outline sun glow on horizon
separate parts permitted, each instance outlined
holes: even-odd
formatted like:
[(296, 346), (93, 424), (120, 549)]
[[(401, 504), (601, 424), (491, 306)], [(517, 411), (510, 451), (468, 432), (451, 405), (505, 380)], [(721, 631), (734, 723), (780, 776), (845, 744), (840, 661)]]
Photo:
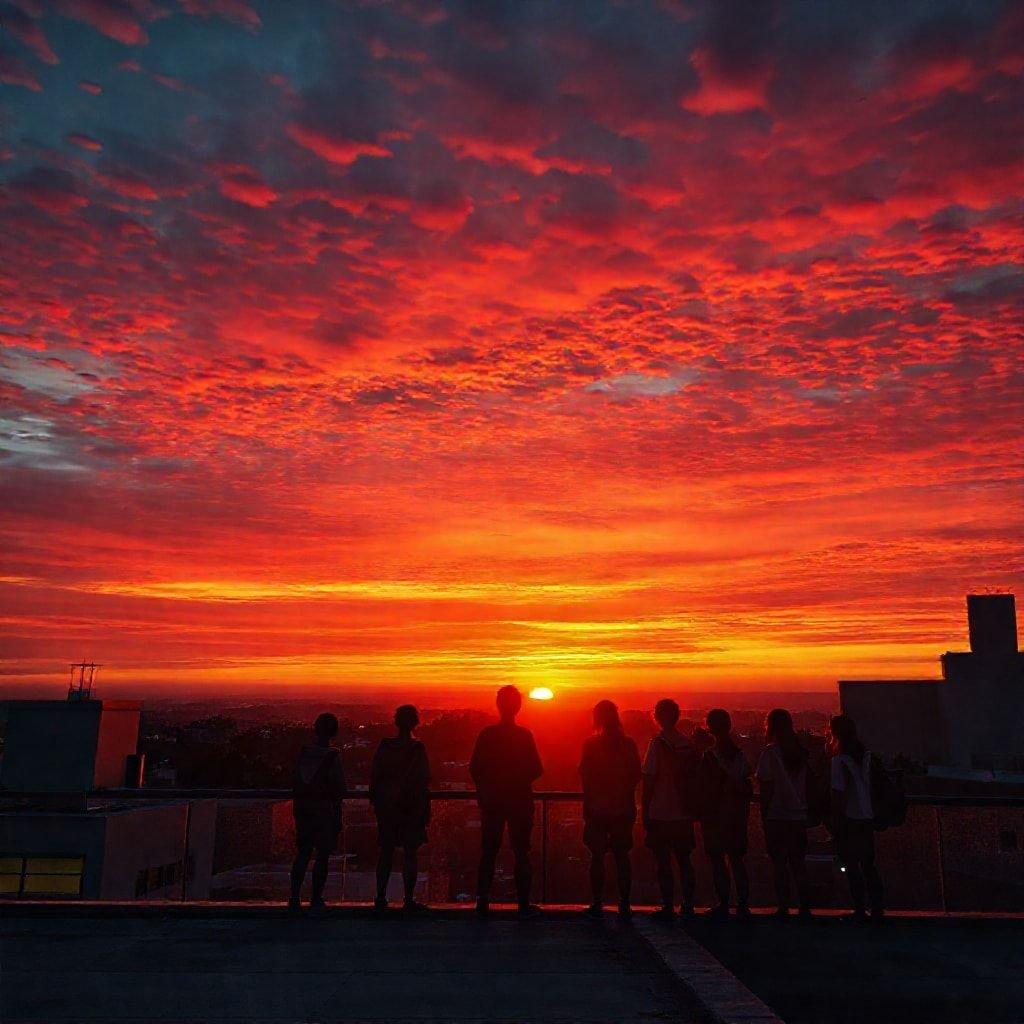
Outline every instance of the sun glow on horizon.
[(553, 690), (547, 687), (535, 687), (530, 691), (529, 696), (530, 699), (538, 701), (549, 701), (554, 698), (554, 694)]

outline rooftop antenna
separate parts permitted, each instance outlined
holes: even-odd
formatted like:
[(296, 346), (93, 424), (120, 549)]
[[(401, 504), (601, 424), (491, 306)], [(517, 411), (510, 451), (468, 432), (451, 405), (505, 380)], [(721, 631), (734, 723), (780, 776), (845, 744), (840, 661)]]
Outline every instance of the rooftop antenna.
[(67, 701), (83, 701), (91, 699), (91, 694), (95, 675), (101, 665), (96, 663), (84, 661), (80, 663), (75, 663), (70, 666), (71, 671)]

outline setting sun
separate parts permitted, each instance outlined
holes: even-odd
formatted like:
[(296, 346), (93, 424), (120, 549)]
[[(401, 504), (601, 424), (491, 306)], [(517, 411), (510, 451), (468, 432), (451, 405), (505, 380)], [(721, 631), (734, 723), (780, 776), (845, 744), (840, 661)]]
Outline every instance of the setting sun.
[(547, 687), (536, 687), (530, 691), (529, 696), (531, 700), (548, 701), (553, 699), (554, 695), (553, 691)]

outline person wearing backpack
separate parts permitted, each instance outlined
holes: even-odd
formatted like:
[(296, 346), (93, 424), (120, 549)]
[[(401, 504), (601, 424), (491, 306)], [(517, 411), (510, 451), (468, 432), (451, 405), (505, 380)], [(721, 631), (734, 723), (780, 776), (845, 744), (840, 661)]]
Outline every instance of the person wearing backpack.
[(419, 723), (418, 711), (411, 705), (401, 705), (393, 717), (398, 736), (381, 739), (371, 765), (369, 795), (378, 823), (378, 852), (375, 909), (382, 912), (387, 909), (387, 885), (391, 874), (395, 848), (402, 847), (403, 856), (404, 910), (408, 913), (422, 912), (427, 908), (415, 901), (414, 895), (418, 874), (417, 855), (419, 847), (426, 842), (426, 830), (430, 816), (430, 770), (425, 746), (411, 735)]
[(616, 704), (609, 700), (601, 700), (593, 709), (594, 734), (584, 744), (579, 769), (583, 791), (584, 842), (591, 854), (590, 877), (593, 899), (586, 913), (593, 917), (602, 917), (606, 854), (611, 851), (616, 863), (620, 917), (627, 920), (631, 915), (630, 897), (632, 877), (630, 859), (636, 815), (636, 788), (641, 778), (641, 766), (635, 741), (624, 734)]
[(315, 856), (312, 874), (312, 895), (309, 911), (316, 916), (322, 916), (326, 911), (323, 895), (329, 868), (329, 858), (336, 848), (341, 826), (341, 807), (345, 792), (345, 782), (340, 752), (331, 743), (339, 729), (338, 719), (333, 714), (323, 713), (314, 722), (314, 743), (303, 746), (298, 757), (293, 790), (293, 811), (295, 820), (297, 853), (291, 871), (291, 893), (288, 910), (296, 913), (301, 909), (300, 894), (311, 857)]
[(718, 904), (708, 912), (708, 917), (715, 921), (727, 920), (730, 910), (731, 883), (735, 883), (737, 919), (746, 922), (751, 920), (749, 905), (749, 881), (744, 858), (747, 851), (747, 830), (750, 804), (753, 793), (750, 763), (731, 735), (731, 718), (726, 710), (715, 708), (708, 713), (705, 724), (715, 743), (703, 753), (700, 764), (701, 824), (705, 852), (710, 860)]
[(759, 760), (756, 774), (759, 782), (759, 798), (767, 852), (772, 862), (777, 902), (776, 919), (787, 920), (790, 912), (791, 880), (796, 883), (800, 920), (810, 919), (809, 883), (806, 862), (810, 771), (807, 752), (796, 735), (791, 714), (786, 709), (776, 708), (766, 716), (765, 733), (766, 747)]
[(830, 721), (826, 747), (831, 757), (830, 770), (832, 798), (831, 829), (838, 859), (846, 872), (854, 910), (849, 920), (862, 921), (866, 919), (866, 904), (870, 904), (871, 919), (879, 923), (883, 917), (883, 884), (875, 862), (875, 809), (873, 803), (873, 769), (872, 756), (859, 739), (854, 721), (846, 715), (836, 715)]
[(661, 730), (649, 743), (643, 765), (642, 810), (646, 844), (655, 855), (662, 906), (653, 916), (658, 920), (669, 921), (675, 919), (673, 857), (679, 866), (681, 889), (681, 915), (692, 916), (695, 879), (691, 856), (695, 844), (694, 827), (697, 762), (695, 751), (689, 739), (677, 730), (681, 710), (675, 700), (663, 699), (655, 706), (654, 717)]

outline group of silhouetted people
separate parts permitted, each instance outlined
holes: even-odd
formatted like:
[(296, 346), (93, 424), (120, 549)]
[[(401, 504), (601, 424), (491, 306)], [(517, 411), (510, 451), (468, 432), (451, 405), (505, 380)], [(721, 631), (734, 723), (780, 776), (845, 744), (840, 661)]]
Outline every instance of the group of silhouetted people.
[[(747, 864), (749, 806), (755, 799), (755, 776), (767, 852), (772, 863), (778, 918), (787, 919), (794, 905), (801, 919), (812, 915), (806, 861), (808, 827), (827, 824), (851, 891), (854, 920), (883, 917), (883, 889), (875, 861), (874, 834), (880, 818), (873, 794), (886, 772), (859, 740), (853, 720), (841, 714), (831, 719), (827, 737), (828, 769), (815, 767), (786, 709), (771, 710), (765, 721), (765, 747), (754, 770), (733, 736), (729, 712), (714, 708), (692, 738), (679, 731), (680, 707), (674, 700), (662, 699), (653, 710), (658, 729), (641, 761), (635, 741), (625, 734), (615, 703), (603, 699), (593, 709), (594, 734), (584, 742), (579, 768), (583, 793), (583, 842), (590, 852), (591, 916), (603, 915), (607, 855), (614, 859), (620, 916), (631, 916), (631, 852), (637, 813), (636, 789), (641, 784), (640, 810), (646, 845), (654, 856), (662, 906), (653, 915), (663, 921), (693, 915), (695, 877), (692, 861), (699, 827), (718, 902), (707, 913), (712, 920), (727, 920), (734, 904), (738, 920), (750, 921)], [(469, 765), (481, 814), (481, 841), (476, 910), (487, 916), (496, 863), (506, 829), (514, 859), (514, 882), (519, 915), (525, 918), (539, 913), (531, 903), (531, 841), (534, 819), (534, 784), (544, 772), (532, 733), (515, 722), (523, 700), (515, 686), (504, 686), (497, 693), (498, 721), (479, 732)], [(387, 888), (397, 847), (403, 851), (404, 910), (417, 914), (427, 909), (415, 900), (418, 848), (425, 843), (430, 814), (430, 769), (425, 746), (412, 735), (420, 721), (415, 707), (403, 704), (395, 713), (396, 736), (382, 739), (372, 761), (369, 795), (379, 827), (375, 909), (387, 910)], [(297, 854), (292, 870), (290, 907), (296, 911), (309, 860), (313, 858), (311, 912), (322, 913), (329, 858), (338, 843), (345, 786), (340, 754), (330, 743), (339, 730), (336, 716), (324, 713), (314, 724), (315, 742), (303, 748), (298, 761), (294, 794)]]

